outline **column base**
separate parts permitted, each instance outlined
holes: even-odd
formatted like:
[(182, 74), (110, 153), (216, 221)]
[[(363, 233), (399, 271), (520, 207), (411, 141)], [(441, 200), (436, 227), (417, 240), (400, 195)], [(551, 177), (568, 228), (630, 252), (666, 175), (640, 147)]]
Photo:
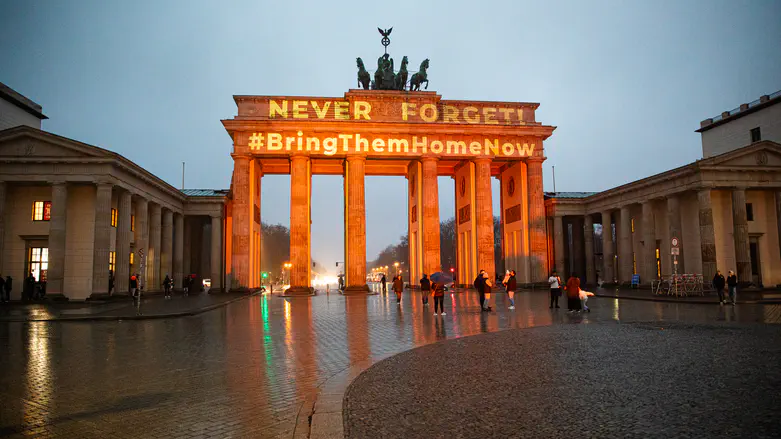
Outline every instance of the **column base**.
[(285, 296), (311, 296), (315, 295), (313, 287), (303, 286), (292, 286), (286, 290), (282, 295)]
[(351, 295), (364, 295), (377, 294), (371, 292), (367, 284), (359, 285), (347, 286), (341, 294), (346, 296)]

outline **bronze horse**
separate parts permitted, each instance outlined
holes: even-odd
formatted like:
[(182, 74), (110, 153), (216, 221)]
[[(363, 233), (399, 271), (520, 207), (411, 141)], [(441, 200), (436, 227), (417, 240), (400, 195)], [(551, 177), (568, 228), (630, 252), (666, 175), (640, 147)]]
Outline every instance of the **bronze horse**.
[(371, 78), (369, 72), (365, 68), (362, 60), (359, 56), (356, 61), (357, 61), (358, 73), (358, 85), (363, 87), (364, 90), (368, 90), (370, 86)]
[(408, 77), (408, 69), (407, 71), (408, 60), (407, 56), (404, 56), (401, 62), (400, 70), (395, 77), (395, 89), (400, 90), (404, 90), (405, 88)]
[(420, 86), (424, 81), (426, 84), (425, 88), (426, 90), (429, 82), (427, 78), (427, 74), (426, 70), (429, 66), (429, 59), (425, 59), (420, 66), (420, 70), (412, 75), (410, 82), (410, 91), (418, 91), (420, 88)]

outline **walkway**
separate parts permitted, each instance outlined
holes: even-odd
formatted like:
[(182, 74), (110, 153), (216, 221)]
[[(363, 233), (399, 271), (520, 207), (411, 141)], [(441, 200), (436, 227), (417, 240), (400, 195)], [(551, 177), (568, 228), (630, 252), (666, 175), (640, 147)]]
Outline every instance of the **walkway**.
[(0, 349), (4, 371), (0, 376), (0, 435), (50, 437), (242, 437), (246, 436), (290, 438), (298, 420), (306, 424), (306, 402), (312, 400), (321, 384), (353, 365), (366, 364), (420, 346), (446, 339), (513, 328), (620, 321), (755, 322), (781, 324), (781, 305), (747, 305), (734, 308), (598, 298), (592, 300), (592, 313), (576, 316), (548, 309), (546, 293), (518, 293), (516, 311), (507, 311), (503, 295), (498, 295), (495, 314), (480, 313), (475, 293), (456, 293), (445, 297), (446, 317), (435, 317), (421, 305), (418, 293), (405, 292), (402, 306), (395, 304), (395, 296), (344, 297), (336, 294), (299, 298), (257, 296), (193, 317), (157, 320), (90, 322), (16, 322), (0, 324)]

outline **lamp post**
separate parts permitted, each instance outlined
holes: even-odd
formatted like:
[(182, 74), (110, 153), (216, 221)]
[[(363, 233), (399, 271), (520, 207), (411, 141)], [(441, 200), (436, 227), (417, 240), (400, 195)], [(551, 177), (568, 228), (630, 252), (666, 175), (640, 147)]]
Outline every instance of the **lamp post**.
[(290, 270), (292, 267), (292, 263), (288, 262), (285, 262), (283, 265), (286, 270), (286, 284), (289, 284), (290, 282)]

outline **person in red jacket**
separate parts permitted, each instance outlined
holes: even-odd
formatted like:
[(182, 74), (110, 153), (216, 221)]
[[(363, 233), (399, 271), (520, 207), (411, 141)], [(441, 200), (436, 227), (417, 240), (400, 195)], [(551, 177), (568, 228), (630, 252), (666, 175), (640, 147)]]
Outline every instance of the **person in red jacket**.
[(567, 293), (568, 303), (568, 312), (576, 312), (581, 310), (580, 289), (580, 280), (577, 276), (573, 274), (568, 280), (565, 288)]

